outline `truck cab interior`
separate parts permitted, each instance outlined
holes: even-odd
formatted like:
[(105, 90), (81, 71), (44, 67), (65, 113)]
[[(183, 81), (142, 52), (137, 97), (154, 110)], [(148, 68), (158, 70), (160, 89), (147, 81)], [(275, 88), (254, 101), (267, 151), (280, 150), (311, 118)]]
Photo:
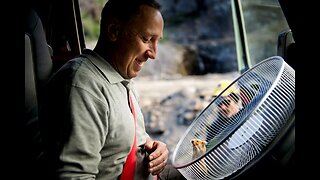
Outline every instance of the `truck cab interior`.
[[(82, 50), (86, 47), (80, 11), (79, 0), (48, 0), (44, 1), (38, 0), (27, 0), (25, 8), (26, 13), (24, 17), (25, 27), (24, 25), (25, 33), (24, 37), (25, 47), (25, 109), (24, 120), (19, 122), (22, 127), (22, 131), (18, 133), (22, 143), (18, 146), (23, 149), (23, 153), (18, 156), (22, 162), (19, 167), (23, 168), (23, 177), (26, 179), (40, 179), (43, 172), (41, 165), (42, 155), (41, 135), (39, 131), (41, 118), (42, 98), (43, 87), (52, 74), (62, 66), (67, 61), (80, 54)], [(303, 40), (300, 25), (297, 21), (294, 14), (295, 6), (292, 1), (286, 0), (278, 0), (289, 24), (290, 30), (279, 34), (278, 39), (278, 55), (283, 57), (291, 67), (296, 68), (296, 62), (302, 51), (302, 47)], [(292, 169), (295, 164), (293, 156), (286, 163), (290, 161), (287, 173), (291, 173)], [(257, 172), (263, 171), (263, 165), (256, 163), (259, 168)], [(13, 177), (22, 175), (13, 173)], [(285, 173), (282, 178), (288, 177)], [(294, 128), (289, 137), (294, 133)], [(243, 64), (249, 64), (244, 61)], [(251, 68), (249, 66), (243, 68)], [(243, 173), (245, 178), (246, 173)]]

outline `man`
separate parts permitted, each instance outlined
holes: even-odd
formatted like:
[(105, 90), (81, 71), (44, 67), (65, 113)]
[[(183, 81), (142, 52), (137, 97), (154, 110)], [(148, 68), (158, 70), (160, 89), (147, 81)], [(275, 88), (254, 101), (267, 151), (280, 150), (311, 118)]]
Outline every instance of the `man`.
[(232, 92), (227, 96), (223, 97), (223, 101), (221, 101), (218, 105), (220, 116), (224, 117), (225, 118), (230, 118), (240, 111), (241, 107), (242, 107), (239, 95), (235, 94), (237, 93)]
[[(209, 125), (208, 129), (211, 129), (208, 132), (206, 139), (207, 145), (207, 149), (209, 149), (217, 143), (224, 136), (222, 132), (226, 130), (224, 129), (234, 123), (235, 118), (241, 113), (242, 106), (242, 102), (239, 95), (238, 87), (236, 85), (228, 86), (232, 83), (229, 81), (225, 80), (220, 82), (214, 91), (214, 96), (218, 96), (220, 95), (219, 99), (216, 100), (217, 106), (217, 113), (213, 115), (216, 119)], [(225, 90), (223, 93), (221, 91)]]
[[(45, 111), (46, 121), (42, 123), (44, 137), (45, 153), (49, 176), (55, 179), (121, 179), (125, 173), (135, 168), (135, 179), (146, 179), (158, 175), (166, 166), (169, 151), (163, 142), (152, 140), (145, 131), (144, 120), (138, 103), (136, 94), (131, 79), (137, 76), (148, 59), (155, 59), (157, 52), (157, 44), (163, 36), (164, 23), (160, 10), (160, 5), (154, 0), (108, 0), (101, 14), (100, 36), (94, 50), (85, 49), (82, 55), (68, 62), (53, 76), (48, 85), (47, 105)], [(125, 170), (125, 166), (131, 162), (131, 148), (136, 149), (134, 165)]]

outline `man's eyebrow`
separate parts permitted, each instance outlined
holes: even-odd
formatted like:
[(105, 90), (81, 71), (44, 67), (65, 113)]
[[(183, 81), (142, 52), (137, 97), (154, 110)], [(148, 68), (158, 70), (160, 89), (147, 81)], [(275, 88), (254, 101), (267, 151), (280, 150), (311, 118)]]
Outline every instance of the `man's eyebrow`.
[(151, 33), (145, 32), (144, 32), (139, 33), (143, 36), (155, 38), (153, 37), (159, 37), (159, 39), (163, 39), (163, 35), (157, 36), (159, 35)]
[(163, 38), (163, 36), (153, 35), (155, 34), (150, 34), (150, 37), (155, 38), (159, 38), (157, 39), (162, 40)]

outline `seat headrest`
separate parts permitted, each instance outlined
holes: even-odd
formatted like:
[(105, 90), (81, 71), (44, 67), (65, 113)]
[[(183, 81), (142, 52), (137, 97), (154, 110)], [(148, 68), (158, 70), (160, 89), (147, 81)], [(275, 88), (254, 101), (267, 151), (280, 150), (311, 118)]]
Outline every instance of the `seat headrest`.
[(31, 41), (32, 51), (33, 57), (34, 59), (35, 73), (38, 83), (38, 85), (43, 86), (43, 82), (44, 84), (50, 76), (52, 72), (52, 66), (53, 68), (51, 56), (49, 51), (43, 26), (40, 18), (36, 12), (36, 11), (32, 9), (28, 9), (27, 11), (25, 23), (25, 34), (29, 36)]

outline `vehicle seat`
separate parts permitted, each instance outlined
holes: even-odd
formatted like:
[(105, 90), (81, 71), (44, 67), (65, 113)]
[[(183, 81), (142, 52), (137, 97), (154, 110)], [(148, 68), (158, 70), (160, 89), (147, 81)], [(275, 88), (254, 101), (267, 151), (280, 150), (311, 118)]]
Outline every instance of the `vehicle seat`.
[(22, 139), (23, 145), (22, 149), (28, 166), (22, 168), (28, 168), (28, 174), (32, 179), (36, 179), (39, 174), (39, 163), (42, 157), (43, 151), (41, 143), (40, 124), (40, 114), (42, 102), (42, 96), (45, 84), (51, 75), (53, 66), (49, 48), (46, 39), (45, 34), (41, 20), (35, 10), (31, 9), (28, 9), (25, 18), (25, 114), (23, 124), (23, 134)]
[(282, 32), (278, 35), (277, 51), (277, 55), (281, 56), (294, 70), (296, 66), (295, 64), (294, 57), (296, 57), (295, 53), (297, 52), (295, 42), (293, 38), (293, 35), (291, 30), (290, 29)]

